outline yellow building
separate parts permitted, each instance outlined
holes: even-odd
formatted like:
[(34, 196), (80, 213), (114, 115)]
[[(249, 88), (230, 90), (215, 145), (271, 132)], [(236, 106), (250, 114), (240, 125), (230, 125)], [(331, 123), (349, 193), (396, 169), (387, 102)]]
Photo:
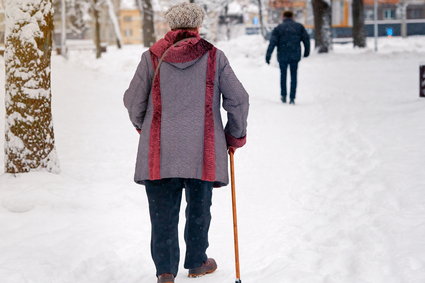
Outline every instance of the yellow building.
[(170, 29), (167, 23), (163, 17), (163, 13), (161, 12), (155, 12), (154, 22), (155, 32), (155, 33), (157, 40), (163, 37)]
[[(123, 44), (143, 44), (143, 16), (140, 11), (140, 10), (135, 7), (128, 7), (126, 8), (122, 8), (119, 12), (119, 23), (123, 40)], [(154, 11), (154, 22), (155, 34), (157, 39), (161, 38), (169, 31), (169, 27), (164, 18), (163, 17), (163, 11)]]
[(123, 43), (124, 44), (140, 44), (143, 42), (142, 35), (142, 19), (140, 11), (137, 9), (124, 9), (119, 11), (119, 21)]
[[(282, 12), (286, 10), (294, 11), (295, 19), (309, 28), (313, 28), (314, 22), (312, 6), (311, 1), (305, 0), (269, 0), (269, 6), (272, 10), (274, 14), (274, 20), (278, 19), (280, 20)], [(332, 23), (333, 27), (347, 27), (351, 26), (350, 18), (351, 10), (351, 0), (332, 0)]]

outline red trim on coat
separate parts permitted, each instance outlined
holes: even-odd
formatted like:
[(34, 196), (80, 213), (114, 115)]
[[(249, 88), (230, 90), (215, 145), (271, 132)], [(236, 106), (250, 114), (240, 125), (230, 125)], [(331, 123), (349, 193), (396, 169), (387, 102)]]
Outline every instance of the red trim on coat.
[(236, 138), (231, 135), (226, 133), (225, 135), (226, 137), (227, 146), (230, 147), (239, 148), (245, 145), (246, 143), (246, 136), (245, 136), (241, 138)]
[[(156, 180), (161, 179), (160, 172), (160, 151), (161, 125), (162, 107), (161, 102), (160, 79), (160, 72), (158, 72), (153, 83), (152, 92), (153, 115), (151, 125), (150, 133), (149, 156), (149, 170), (150, 180)], [(158, 58), (151, 51), (151, 55), (153, 70), (156, 70), (159, 62)]]
[(216, 173), (215, 170), (216, 165), (215, 146), (214, 123), (213, 105), (214, 89), (214, 85), (216, 70), (216, 53), (217, 49), (213, 48), (209, 53), (207, 69), (206, 89), (205, 100), (205, 106), (204, 145), (203, 168), (202, 180), (214, 182)]

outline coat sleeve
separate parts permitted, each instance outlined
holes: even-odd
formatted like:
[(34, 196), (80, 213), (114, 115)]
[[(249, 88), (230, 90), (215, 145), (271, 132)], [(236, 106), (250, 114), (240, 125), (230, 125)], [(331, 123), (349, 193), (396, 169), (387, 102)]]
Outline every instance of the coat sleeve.
[(249, 106), (249, 98), (248, 94), (243, 86), (236, 76), (230, 65), (228, 60), (222, 51), (219, 61), (220, 70), (219, 77), (219, 88), (223, 98), (223, 107), (227, 113), (227, 123), (224, 129), (228, 146), (236, 147), (241, 147), (246, 143), (247, 121)]
[(266, 57), (266, 61), (269, 61), (272, 55), (274, 49), (278, 43), (279, 39), (279, 35), (278, 28), (277, 26), (272, 32), (269, 45), (267, 50)]
[(304, 47), (304, 57), (308, 57), (310, 53), (310, 38), (304, 26), (302, 26), (302, 40)]
[(138, 66), (133, 78), (130, 83), (129, 88), (125, 92), (123, 100), (124, 100), (124, 104), (128, 111), (130, 119), (135, 128), (140, 130), (142, 126), (146, 112), (151, 88), (151, 83), (153, 70), (150, 61), (150, 55), (148, 50), (142, 54), (141, 60)]

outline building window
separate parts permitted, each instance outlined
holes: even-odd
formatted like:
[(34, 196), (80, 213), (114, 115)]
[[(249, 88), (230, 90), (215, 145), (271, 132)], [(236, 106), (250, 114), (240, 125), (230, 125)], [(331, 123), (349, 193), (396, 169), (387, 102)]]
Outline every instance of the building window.
[(384, 20), (390, 20), (395, 19), (395, 9), (384, 9)]
[(124, 16), (124, 22), (132, 22), (133, 21), (132, 16)]
[(408, 7), (407, 12), (407, 18), (410, 19), (419, 19), (423, 18), (423, 10), (416, 8), (418, 7), (413, 7), (409, 9)]
[(365, 11), (365, 20), (374, 20), (374, 11), (369, 9)]

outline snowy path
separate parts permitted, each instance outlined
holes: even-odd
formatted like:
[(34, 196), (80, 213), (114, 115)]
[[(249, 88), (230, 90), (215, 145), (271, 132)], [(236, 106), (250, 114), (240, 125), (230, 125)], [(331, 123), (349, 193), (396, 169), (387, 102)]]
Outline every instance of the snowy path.
[[(236, 168), (239, 214), (242, 282), (315, 283), (425, 283), (425, 150), (425, 101), (417, 98), (417, 73), (419, 58), (424, 58), (425, 53), (407, 52), (384, 52), (378, 56), (370, 52), (352, 52), (344, 48), (337, 49), (334, 54), (313, 57), (301, 63), (298, 106), (280, 104), (277, 66), (264, 66), (262, 55), (265, 47), (262, 42), (248, 37), (221, 45), (251, 96), (251, 106), (247, 147), (237, 152)], [(133, 46), (122, 52), (111, 52), (101, 61), (75, 57), (68, 63), (57, 57), (54, 61), (54, 112), (57, 143), (63, 173), (57, 176), (40, 173), (20, 177), (0, 176), (0, 282), (11, 283), (48, 282), (59, 283), (154, 282), (154, 268), (150, 258), (148, 213), (143, 189), (131, 183), (137, 138), (127, 119), (122, 103), (122, 95), (134, 70), (139, 51)], [(217, 273), (195, 281), (204, 282), (232, 282), (234, 278), (230, 189), (215, 190), (209, 254), (217, 259), (219, 266)], [(196, 280), (186, 278), (182, 267), (177, 282), (191, 282)], [(410, 45), (420, 44), (420, 40), (413, 40)]]

